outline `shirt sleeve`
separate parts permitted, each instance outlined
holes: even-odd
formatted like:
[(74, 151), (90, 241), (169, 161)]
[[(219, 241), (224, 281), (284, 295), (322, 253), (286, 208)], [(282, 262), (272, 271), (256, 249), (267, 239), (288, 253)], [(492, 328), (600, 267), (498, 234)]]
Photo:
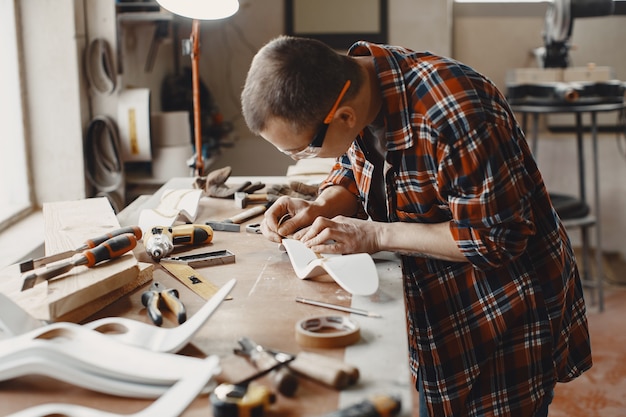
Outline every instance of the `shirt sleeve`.
[(542, 180), (529, 174), (526, 164), (535, 164), (530, 155), (521, 148), (527, 146), (520, 130), (509, 125), (499, 125), (493, 122), (484, 121), (447, 148), (447, 154), (441, 161), (441, 183), (448, 184), (447, 196), (453, 220), (451, 224), (451, 232), (460, 249), (467, 259), (480, 269), (497, 268), (518, 257), (525, 251), (529, 237), (535, 234), (532, 204), (532, 200), (536, 185)]
[(328, 176), (322, 182), (319, 188), (320, 192), (331, 186), (337, 185), (342, 186), (355, 195), (356, 198), (359, 198), (359, 192), (355, 180), (354, 174), (351, 168), (351, 165), (347, 155), (342, 155), (335, 163)]

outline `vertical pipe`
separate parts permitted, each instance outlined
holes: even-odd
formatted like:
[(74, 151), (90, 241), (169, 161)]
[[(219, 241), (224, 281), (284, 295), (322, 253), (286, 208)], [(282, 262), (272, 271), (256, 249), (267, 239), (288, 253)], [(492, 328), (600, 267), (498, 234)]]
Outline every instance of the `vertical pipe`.
[(195, 166), (196, 176), (202, 176), (204, 170), (202, 152), (201, 112), (199, 78), (199, 37), (200, 31), (199, 24), (199, 20), (194, 19), (192, 25), (192, 49), (191, 53), (192, 63), (193, 112), (194, 120), (194, 131), (196, 158), (196, 162)]

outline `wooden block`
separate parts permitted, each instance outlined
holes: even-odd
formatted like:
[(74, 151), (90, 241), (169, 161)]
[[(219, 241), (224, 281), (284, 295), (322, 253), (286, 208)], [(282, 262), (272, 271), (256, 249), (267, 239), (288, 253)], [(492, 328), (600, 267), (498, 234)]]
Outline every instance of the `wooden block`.
[(150, 263), (139, 262), (139, 273), (137, 279), (109, 293), (102, 296), (88, 304), (82, 306), (77, 309), (72, 311), (57, 318), (56, 321), (80, 322), (117, 300), (123, 296), (129, 293), (138, 287), (143, 285), (152, 280), (153, 278), (154, 265)]
[(613, 80), (613, 70), (609, 67), (599, 67), (594, 65), (590, 65), (586, 67), (572, 67), (564, 69), (564, 82), (604, 82)]
[[(32, 289), (20, 292), (21, 284), (23, 280), (18, 267), (13, 265), (0, 272), (0, 291), (8, 295), (34, 317), (43, 320), (57, 321), (62, 317), (70, 317), (75, 321), (80, 321), (111, 302), (136, 288), (140, 284), (138, 263), (133, 253), (130, 252), (116, 259), (104, 262), (92, 268), (82, 266), (76, 267), (67, 273), (51, 280), (37, 285)], [(77, 248), (88, 239), (110, 232), (120, 227), (119, 223), (111, 206), (106, 198), (94, 198), (75, 201), (48, 203), (43, 205), (46, 255)]]
[(563, 82), (563, 69), (559, 68), (517, 68), (508, 71), (507, 76), (507, 83), (512, 84), (527, 84), (553, 82)]

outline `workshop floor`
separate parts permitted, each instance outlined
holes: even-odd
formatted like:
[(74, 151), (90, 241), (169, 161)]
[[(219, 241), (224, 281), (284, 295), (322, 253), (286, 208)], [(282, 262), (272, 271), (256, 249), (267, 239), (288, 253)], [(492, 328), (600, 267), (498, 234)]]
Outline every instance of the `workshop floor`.
[(606, 279), (605, 294), (605, 312), (599, 312), (593, 305), (589, 306), (588, 311), (593, 360), (593, 367), (571, 383), (558, 384), (555, 393), (555, 397), (549, 412), (549, 417), (626, 417), (626, 262), (618, 256), (608, 255), (605, 258)]

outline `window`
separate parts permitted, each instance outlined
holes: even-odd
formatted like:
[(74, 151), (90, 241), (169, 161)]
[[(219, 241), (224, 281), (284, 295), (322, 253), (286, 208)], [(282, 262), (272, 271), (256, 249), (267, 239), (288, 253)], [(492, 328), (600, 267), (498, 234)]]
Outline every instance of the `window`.
[(0, 225), (28, 210), (32, 206), (29, 187), (25, 140), (24, 124), (23, 122), (17, 35), (15, 16), (15, 0), (0, 0), (0, 54), (3, 58), (0, 62), (0, 92), (0, 126), (2, 126), (2, 149), (0, 153), (0, 164), (2, 171), (0, 178)]

